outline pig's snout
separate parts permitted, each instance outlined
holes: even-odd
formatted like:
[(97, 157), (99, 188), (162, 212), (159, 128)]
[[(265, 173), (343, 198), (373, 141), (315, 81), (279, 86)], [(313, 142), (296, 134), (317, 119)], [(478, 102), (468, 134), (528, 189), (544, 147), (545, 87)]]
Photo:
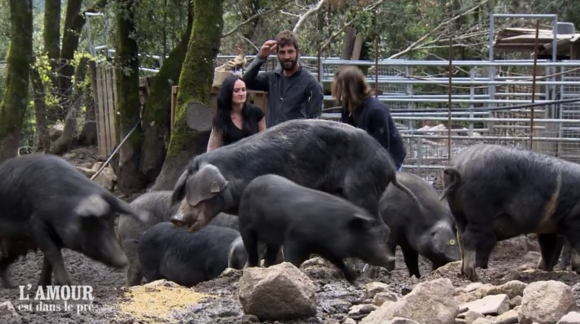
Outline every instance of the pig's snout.
[(121, 254), (117, 255), (113, 258), (111, 266), (117, 268), (124, 268), (128, 266), (129, 262), (125, 254), (123, 253), (119, 253)]
[(128, 266), (129, 262), (127, 257), (119, 245), (110, 244), (108, 248), (103, 249), (99, 249), (99, 255), (96, 256), (95, 259), (101, 261), (106, 265), (115, 268), (124, 268)]
[(185, 217), (183, 212), (181, 211), (181, 207), (174, 216), (173, 214), (173, 216), (170, 219), (171, 223), (175, 225), (175, 226), (182, 227), (186, 225)]
[(180, 218), (176, 216), (172, 216), (170, 220), (172, 224), (178, 227), (182, 227), (185, 226), (185, 222)]
[(461, 259), (461, 255), (459, 246), (458, 246), (457, 243), (450, 245), (447, 247), (445, 255), (448, 260), (452, 262), (455, 261), (457, 261)]

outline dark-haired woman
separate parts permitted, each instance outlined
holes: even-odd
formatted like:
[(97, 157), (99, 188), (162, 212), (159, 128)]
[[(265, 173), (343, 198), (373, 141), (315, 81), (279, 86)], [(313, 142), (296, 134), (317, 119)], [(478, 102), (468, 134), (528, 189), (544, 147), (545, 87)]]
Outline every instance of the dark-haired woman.
[(265, 115), (261, 108), (246, 102), (247, 95), (245, 83), (238, 75), (231, 75), (225, 79), (218, 94), (217, 103), (217, 109), (212, 121), (212, 128), (207, 148), (208, 152), (217, 148), (231, 144), (262, 131), (266, 128)]

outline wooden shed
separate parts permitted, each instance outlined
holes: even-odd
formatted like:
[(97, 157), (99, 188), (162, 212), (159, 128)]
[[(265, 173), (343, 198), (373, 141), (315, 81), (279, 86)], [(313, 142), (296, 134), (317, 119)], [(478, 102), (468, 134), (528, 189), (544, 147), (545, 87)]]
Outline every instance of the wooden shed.
[[(529, 52), (533, 54), (535, 46), (535, 40), (536, 28), (506, 28), (499, 31), (494, 42), (494, 52)], [(558, 33), (556, 37), (557, 41), (557, 55), (559, 59), (563, 59), (576, 60), (580, 59), (580, 33), (575, 33), (569, 34)], [(553, 30), (539, 29), (538, 55), (540, 57), (551, 58), (552, 52)]]

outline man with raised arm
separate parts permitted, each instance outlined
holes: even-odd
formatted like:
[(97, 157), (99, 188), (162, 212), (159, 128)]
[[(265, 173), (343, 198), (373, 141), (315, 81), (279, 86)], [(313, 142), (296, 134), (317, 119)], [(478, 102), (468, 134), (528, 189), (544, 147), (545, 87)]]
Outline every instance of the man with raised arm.
[[(295, 34), (290, 31), (283, 31), (276, 36), (275, 40), (268, 40), (262, 46), (257, 56), (252, 62), (243, 76), (243, 80), (249, 89), (268, 92), (268, 110), (266, 122), (268, 128), (286, 121), (294, 119), (309, 119), (320, 118), (323, 105), (323, 90), (321, 85), (311, 73), (303, 68), (298, 61), (300, 54), (300, 48)], [(272, 71), (258, 73), (261, 67), (273, 51), (277, 51), (280, 67)]]

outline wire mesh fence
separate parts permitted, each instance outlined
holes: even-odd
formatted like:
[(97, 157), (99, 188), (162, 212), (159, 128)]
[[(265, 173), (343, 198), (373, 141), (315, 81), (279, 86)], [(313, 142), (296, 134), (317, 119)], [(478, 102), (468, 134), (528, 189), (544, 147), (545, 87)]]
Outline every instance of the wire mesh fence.
[[(580, 62), (569, 61), (557, 62), (538, 60), (535, 69), (533, 60), (503, 61), (452, 61), (451, 85), (449, 81), (449, 61), (381, 60), (377, 62), (343, 60), (333, 58), (301, 57), (301, 64), (318, 78), (318, 71), (322, 72), (320, 79), (326, 89), (340, 67), (346, 65), (356, 65), (365, 71), (369, 82), (382, 102), (387, 103), (405, 141), (407, 152), (404, 169), (420, 174), (431, 183), (439, 181), (441, 171), (453, 156), (465, 147), (478, 143), (486, 143), (521, 147), (556, 156), (574, 162), (580, 162), (580, 102), (568, 103), (552, 103), (556, 100), (580, 98)], [(269, 58), (262, 71), (271, 70), (278, 65), (276, 56)], [(223, 56), (215, 62), (217, 67), (234, 56)], [(323, 118), (338, 119), (338, 113), (324, 113)], [(533, 102), (546, 104), (533, 107), (522, 107)], [(325, 101), (330, 102), (334, 100), (326, 91)]]
[[(538, 59), (534, 69), (534, 60), (477, 61), (452, 61), (451, 83), (449, 77), (449, 62), (445, 60), (437, 61), (402, 60), (355, 61), (329, 57), (319, 59), (312, 56), (302, 56), (301, 65), (319, 80), (325, 90), (325, 106), (332, 106), (333, 99), (329, 93), (329, 86), (339, 68), (345, 65), (355, 65), (363, 69), (379, 99), (388, 105), (404, 139), (407, 153), (403, 169), (423, 175), (427, 181), (437, 181), (443, 168), (455, 154), (467, 146), (477, 143), (486, 143), (521, 147), (556, 156), (575, 163), (580, 162), (580, 102), (563, 103), (554, 101), (580, 99), (580, 61), (552, 62)], [(276, 56), (271, 55), (260, 71), (274, 70), (279, 64)], [(235, 57), (234, 55), (219, 55), (215, 61), (215, 67), (220, 66)], [(337, 113), (324, 113), (322, 118), (337, 119)], [(254, 56), (247, 56), (248, 62), (242, 72), (247, 68)], [(532, 102), (544, 105), (529, 107)]]

